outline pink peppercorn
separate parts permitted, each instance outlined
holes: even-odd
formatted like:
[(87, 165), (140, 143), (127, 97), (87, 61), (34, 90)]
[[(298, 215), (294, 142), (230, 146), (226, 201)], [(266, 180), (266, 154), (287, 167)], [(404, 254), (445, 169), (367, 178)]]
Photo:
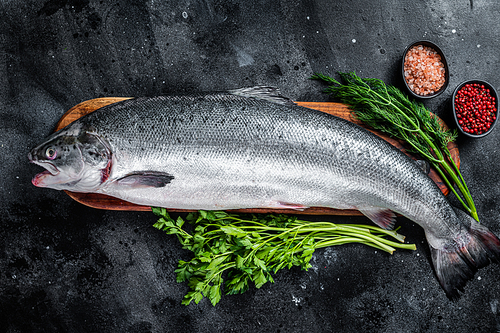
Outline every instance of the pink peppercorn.
[(467, 83), (457, 91), (454, 101), (456, 116), (459, 125), (464, 132), (474, 135), (478, 135), (486, 133), (491, 127), (496, 120), (497, 112), (495, 97), (491, 95), (490, 89), (479, 83)]

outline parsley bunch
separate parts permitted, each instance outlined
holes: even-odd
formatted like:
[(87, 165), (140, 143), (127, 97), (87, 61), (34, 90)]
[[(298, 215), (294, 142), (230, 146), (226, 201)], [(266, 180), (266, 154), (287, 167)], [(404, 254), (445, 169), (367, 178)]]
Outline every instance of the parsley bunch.
[[(318, 248), (349, 243), (362, 243), (391, 253), (397, 248), (415, 250), (415, 244), (402, 244), (405, 238), (395, 231), (388, 231), (372, 225), (336, 224), (329, 222), (311, 222), (300, 220), (294, 216), (265, 214), (242, 216), (220, 211), (201, 211), (188, 214), (184, 219), (180, 216), (174, 220), (164, 208), (152, 208), (153, 212), (160, 217), (154, 227), (167, 233), (176, 235), (184, 248), (193, 252), (194, 257), (188, 261), (180, 260), (176, 270), (178, 282), (188, 281), (190, 289), (181, 304), (188, 305), (192, 301), (198, 303), (206, 296), (214, 306), (220, 301), (223, 289), (227, 295), (246, 292), (252, 282), (258, 289), (267, 282), (274, 282), (272, 275), (283, 268), (297, 266), (305, 270), (312, 266), (309, 262), (314, 252)], [(391, 236), (401, 243), (388, 240), (385, 236)]]

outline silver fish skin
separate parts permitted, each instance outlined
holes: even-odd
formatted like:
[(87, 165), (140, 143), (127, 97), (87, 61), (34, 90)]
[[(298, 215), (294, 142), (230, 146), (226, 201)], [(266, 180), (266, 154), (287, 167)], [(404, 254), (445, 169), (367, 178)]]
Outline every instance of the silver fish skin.
[(96, 110), (55, 133), (30, 152), (29, 160), (47, 169), (32, 179), (35, 186), (78, 192), (102, 193), (141, 205), (186, 209), (223, 210), (242, 208), (286, 208), (327, 207), (341, 209), (357, 209), (379, 226), (392, 228), (397, 213), (417, 223), (425, 230), (438, 280), (450, 299), (456, 299), (468, 280), (472, 278), (477, 269), (485, 266), (491, 261), (500, 262), (500, 242), (496, 236), (465, 213), (451, 206), (437, 186), (413, 160), (374, 134), (346, 120), (318, 111), (297, 106), (271, 88), (255, 87), (226, 92), (130, 99)]

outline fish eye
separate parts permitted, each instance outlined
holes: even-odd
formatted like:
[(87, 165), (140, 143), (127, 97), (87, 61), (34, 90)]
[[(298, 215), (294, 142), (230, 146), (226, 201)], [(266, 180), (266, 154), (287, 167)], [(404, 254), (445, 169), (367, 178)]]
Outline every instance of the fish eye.
[(51, 160), (55, 159), (57, 155), (57, 152), (55, 148), (51, 147), (47, 148), (47, 149), (45, 153), (46, 157)]

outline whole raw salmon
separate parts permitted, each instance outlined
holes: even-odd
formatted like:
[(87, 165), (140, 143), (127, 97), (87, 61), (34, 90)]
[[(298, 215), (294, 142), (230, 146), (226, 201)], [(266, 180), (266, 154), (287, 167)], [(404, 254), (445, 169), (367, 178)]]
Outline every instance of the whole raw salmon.
[(465, 213), (452, 207), (439, 189), (414, 161), (379, 137), (352, 123), (328, 114), (294, 105), (291, 101), (280, 96), (271, 88), (257, 87), (218, 93), (131, 99), (104, 107), (79, 119), (51, 136), (29, 154), (29, 160), (47, 169), (33, 178), (33, 185), (68, 191), (101, 193), (120, 198), (137, 204), (172, 208), (216, 210), (243, 208), (302, 208), (315, 206), (359, 210), (379, 226), (391, 228), (397, 212), (424, 227), (438, 279), (449, 297), (454, 298), (478, 269), (493, 261), (500, 262), (500, 242), (496, 236)]

